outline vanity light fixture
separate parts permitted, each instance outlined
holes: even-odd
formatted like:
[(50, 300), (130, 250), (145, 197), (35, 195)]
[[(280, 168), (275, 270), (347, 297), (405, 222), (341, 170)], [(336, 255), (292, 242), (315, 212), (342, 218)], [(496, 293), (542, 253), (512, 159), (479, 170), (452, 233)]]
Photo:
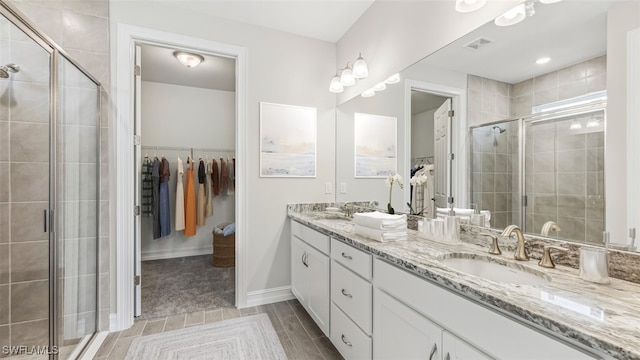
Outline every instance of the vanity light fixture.
[(395, 84), (399, 82), (400, 82), (400, 78), (399, 73), (396, 73), (385, 80), (385, 83), (388, 84)]
[(342, 70), (341, 76), (340, 77), (340, 81), (343, 86), (351, 86), (355, 84), (355, 78), (353, 75), (352, 70), (350, 66), (350, 63), (348, 63), (346, 68)]
[(367, 77), (368, 75), (368, 67), (362, 56), (360, 52), (358, 59), (354, 62), (353, 69), (353, 77), (356, 79), (363, 79)]
[(372, 88), (370, 88), (361, 93), (361, 96), (365, 98), (372, 97), (375, 95), (375, 90)]
[(344, 88), (341, 82), (340, 75), (339, 77), (337, 73), (336, 74), (332, 79), (330, 83), (329, 91), (333, 93), (341, 93), (344, 89)]
[(596, 118), (591, 118), (587, 120), (586, 125), (587, 128), (596, 128), (600, 126), (600, 119)]
[(385, 82), (381, 82), (375, 85), (374, 84), (373, 90), (376, 91), (382, 91), (386, 89), (386, 85)]
[(509, 26), (514, 25), (524, 20), (527, 14), (526, 5), (522, 3), (513, 8), (496, 18), (493, 22), (498, 26)]
[(174, 51), (173, 54), (181, 64), (188, 68), (196, 67), (197, 66), (204, 61), (204, 57), (200, 55), (181, 51)]
[(580, 130), (582, 129), (582, 125), (580, 121), (576, 120), (572, 120), (570, 124), (569, 130)]
[(543, 57), (536, 60), (536, 64), (541, 65), (548, 63), (551, 59), (550, 57)]
[(456, 5), (455, 7), (456, 11), (463, 13), (472, 12), (477, 10), (484, 6), (486, 4), (486, 0), (456, 0)]
[(563, 0), (539, 0), (540, 3), (545, 4), (551, 4), (556, 3), (561, 1)]

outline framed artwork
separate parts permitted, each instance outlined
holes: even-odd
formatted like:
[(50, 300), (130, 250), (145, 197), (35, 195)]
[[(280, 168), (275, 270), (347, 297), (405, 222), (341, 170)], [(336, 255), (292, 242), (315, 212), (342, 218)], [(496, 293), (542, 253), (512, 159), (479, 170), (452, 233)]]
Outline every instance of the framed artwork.
[(316, 177), (316, 127), (317, 109), (313, 108), (262, 102), (260, 106), (260, 177)]
[(375, 115), (359, 113), (354, 113), (354, 120), (355, 167), (355, 178), (385, 178), (391, 175), (395, 175), (397, 171), (397, 118), (393, 117)]

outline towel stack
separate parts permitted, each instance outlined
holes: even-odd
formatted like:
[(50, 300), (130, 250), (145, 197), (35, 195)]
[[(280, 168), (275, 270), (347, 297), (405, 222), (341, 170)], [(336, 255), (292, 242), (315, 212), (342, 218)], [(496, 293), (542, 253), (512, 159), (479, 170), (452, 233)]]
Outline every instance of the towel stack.
[(381, 242), (391, 241), (406, 240), (407, 238), (407, 219), (406, 215), (392, 215), (374, 211), (376, 212), (356, 213), (353, 215), (355, 226), (355, 232), (359, 235)]

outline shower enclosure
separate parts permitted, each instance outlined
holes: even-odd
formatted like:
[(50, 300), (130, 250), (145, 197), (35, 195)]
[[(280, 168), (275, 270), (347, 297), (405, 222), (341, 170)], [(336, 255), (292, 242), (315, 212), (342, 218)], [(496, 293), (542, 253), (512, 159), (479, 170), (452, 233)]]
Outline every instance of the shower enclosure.
[(576, 241), (594, 243), (602, 243), (602, 233), (605, 229), (604, 158), (605, 102), (593, 101), (589, 103), (534, 114), (529, 116), (471, 128), (471, 201), (478, 204), (480, 209), (492, 211), (491, 227), (503, 228), (510, 224), (517, 224), (526, 232)]
[(99, 232), (100, 84), (72, 61), (53, 43), (30, 26), (12, 9), (0, 1), (0, 344), (0, 357), (11, 357), (15, 355), (48, 355), (52, 358), (64, 359), (78, 355), (95, 334), (98, 327), (99, 255), (98, 236)]

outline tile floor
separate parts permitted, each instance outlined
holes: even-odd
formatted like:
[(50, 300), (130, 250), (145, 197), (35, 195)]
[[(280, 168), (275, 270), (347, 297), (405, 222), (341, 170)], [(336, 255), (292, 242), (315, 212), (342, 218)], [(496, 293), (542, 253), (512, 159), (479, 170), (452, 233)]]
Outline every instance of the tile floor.
[(327, 360), (334, 359), (343, 359), (327, 337), (322, 332), (297, 300), (289, 300), (289, 301), (254, 307), (239, 310), (235, 308), (225, 308), (206, 311), (202, 311), (144, 320), (136, 320), (133, 326), (126, 330), (109, 334), (94, 359), (99, 360), (119, 360), (124, 358), (132, 342), (135, 338), (173, 330), (177, 330), (185, 327), (201, 325), (227, 319), (259, 313), (267, 313), (279, 337), (287, 356), (290, 360), (307, 359)]

